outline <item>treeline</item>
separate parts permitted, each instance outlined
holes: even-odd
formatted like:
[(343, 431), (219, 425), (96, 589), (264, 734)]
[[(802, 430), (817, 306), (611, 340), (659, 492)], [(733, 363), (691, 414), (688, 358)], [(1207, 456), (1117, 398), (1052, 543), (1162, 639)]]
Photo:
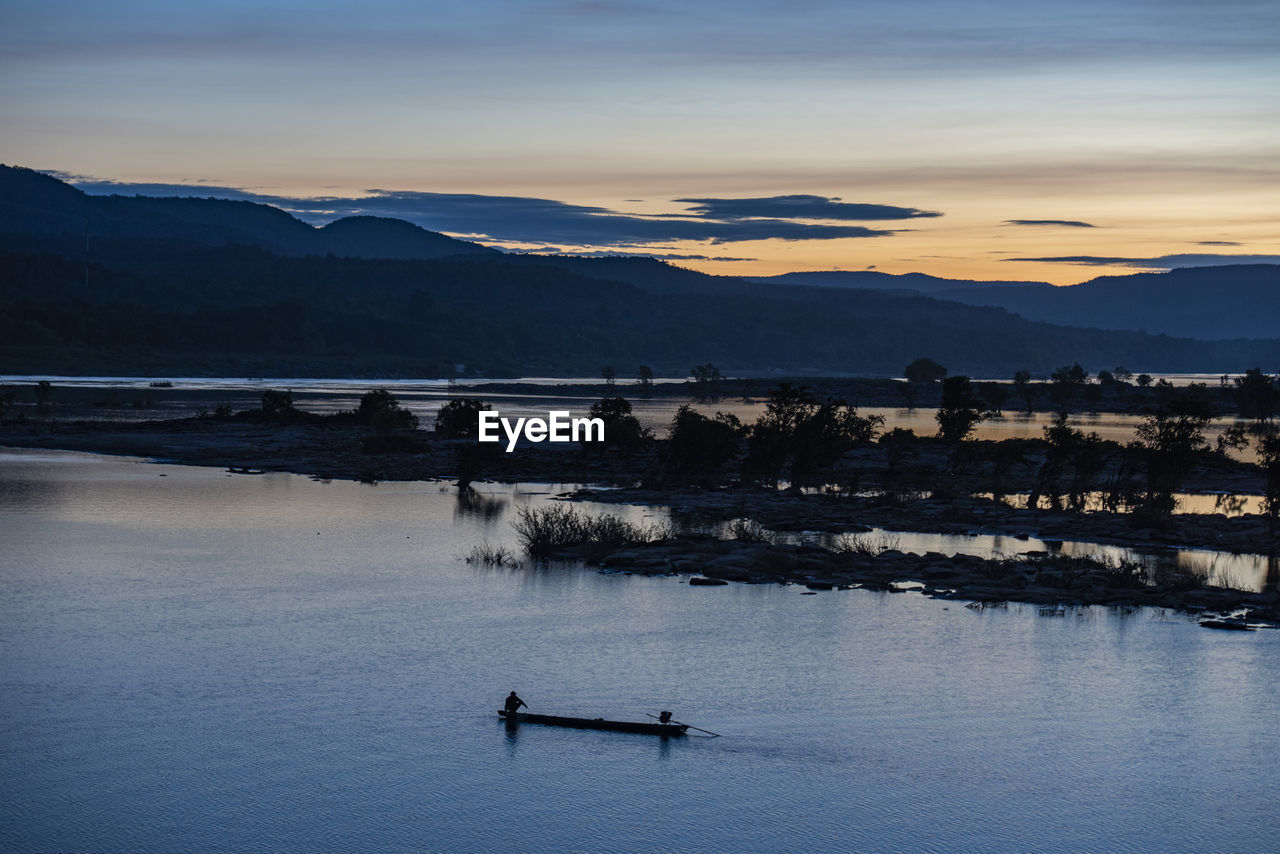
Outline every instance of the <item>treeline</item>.
[[(987, 413), (998, 415), (1008, 408), (1060, 412), (1146, 412), (1165, 406), (1174, 395), (1192, 393), (1218, 416), (1236, 414), (1243, 418), (1265, 421), (1280, 413), (1280, 377), (1270, 376), (1255, 366), (1236, 376), (1222, 375), (1216, 384), (1192, 383), (1187, 391), (1179, 391), (1166, 379), (1157, 379), (1146, 373), (1135, 375), (1123, 366), (1099, 370), (1094, 377), (1078, 362), (1052, 371), (1047, 380), (1033, 381), (1030, 370), (1022, 369), (1012, 372), (1012, 382), (964, 380), (978, 405)], [(904, 369), (905, 381), (897, 384), (903, 399), (910, 408), (923, 398), (928, 406), (946, 405), (950, 377), (945, 367), (928, 357), (915, 360)]]
[[(1280, 364), (1280, 340), (1204, 342), (1133, 333), (1077, 329), (1027, 321), (1006, 312), (899, 294), (814, 288), (787, 288), (701, 276), (716, 287), (692, 288), (689, 277), (667, 277), (660, 292), (628, 281), (612, 267), (499, 257), (402, 261), (323, 257), (285, 258), (251, 246), (204, 247), (172, 243), (98, 240), (85, 256), (0, 252), (0, 372), (7, 373), (305, 376), (494, 376), (595, 374), (601, 365), (649, 365), (658, 375), (683, 374), (690, 364), (712, 361), (728, 374), (763, 372), (895, 375), (925, 341), (936, 358), (967, 374), (1008, 375), (1020, 368), (1043, 373), (1078, 358), (1095, 364), (1128, 364), (1147, 371), (1240, 371), (1255, 365)], [(601, 272), (614, 278), (596, 278), (581, 271)]]
[[(929, 494), (938, 497), (952, 490), (989, 492), (998, 499), (1014, 491), (1015, 480), (1029, 487), (1028, 506), (1081, 511), (1100, 493), (1105, 509), (1130, 512), (1143, 523), (1171, 515), (1176, 507), (1176, 497), (1197, 465), (1226, 462), (1225, 452), (1253, 446), (1264, 481), (1264, 511), (1280, 519), (1280, 431), (1270, 417), (1280, 410), (1280, 386), (1260, 372), (1249, 372), (1236, 386), (1237, 393), (1265, 406), (1253, 412), (1253, 421), (1231, 426), (1211, 447), (1205, 430), (1219, 414), (1205, 386), (1157, 386), (1152, 404), (1126, 445), (1072, 427), (1065, 411), (1043, 430), (1042, 440), (966, 441), (980, 421), (993, 416), (968, 377), (956, 374), (943, 379), (937, 436), (920, 436), (903, 427), (886, 430), (883, 416), (862, 414), (843, 400), (819, 397), (806, 387), (783, 383), (771, 390), (763, 413), (750, 425), (723, 411), (710, 416), (687, 405), (679, 408), (643, 480), (653, 486), (786, 486), (795, 492), (814, 487), (858, 496), (876, 490), (886, 502), (898, 503)], [(591, 415), (606, 419), (605, 447), (584, 446), (582, 453), (598, 453), (611, 447), (626, 454), (649, 448), (655, 438), (639, 426), (626, 399), (611, 396), (592, 406)], [(488, 407), (477, 399), (455, 400), (439, 411), (437, 433), (451, 437), (474, 438), (477, 412)], [(485, 462), (482, 450), (468, 443), (459, 452), (462, 485), (477, 477)], [(882, 463), (873, 469), (852, 461), (858, 451), (875, 448)]]

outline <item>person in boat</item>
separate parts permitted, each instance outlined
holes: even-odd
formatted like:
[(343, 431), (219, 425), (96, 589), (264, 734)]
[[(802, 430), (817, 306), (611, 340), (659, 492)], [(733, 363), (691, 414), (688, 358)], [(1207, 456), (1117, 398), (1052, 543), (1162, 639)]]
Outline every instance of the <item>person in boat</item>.
[(512, 691), (505, 700), (504, 709), (508, 715), (514, 715), (522, 706), (527, 708), (527, 704), (522, 699), (518, 697), (515, 691)]
[(672, 712), (670, 711), (664, 710), (660, 712), (659, 721), (663, 725), (670, 724), (672, 716)]

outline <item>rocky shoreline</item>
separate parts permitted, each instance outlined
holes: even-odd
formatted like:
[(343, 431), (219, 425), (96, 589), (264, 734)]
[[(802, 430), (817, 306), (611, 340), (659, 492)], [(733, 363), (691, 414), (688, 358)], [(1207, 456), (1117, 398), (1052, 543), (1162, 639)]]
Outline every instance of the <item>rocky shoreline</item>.
[[(139, 422), (79, 421), (0, 423), (0, 445), (134, 456), (181, 464), (286, 472), (328, 480), (395, 481), (448, 479), (457, 478), (459, 448), (475, 444), (473, 440), (439, 440), (422, 431), (378, 437), (365, 427), (322, 418), (286, 424), (194, 418)], [(484, 478), (500, 482), (534, 481), (556, 483), (635, 483), (639, 471), (652, 462), (653, 452), (625, 456), (597, 454), (587, 456), (568, 446), (547, 446), (537, 449), (521, 446), (514, 454), (495, 453), (484, 462)]]
[(678, 518), (723, 521), (746, 517), (772, 530), (793, 532), (856, 533), (876, 528), (912, 532), (967, 535), (979, 534), (1058, 541), (1070, 540), (1149, 549), (1193, 548), (1236, 553), (1269, 554), (1280, 551), (1280, 538), (1263, 515), (1184, 514), (1138, 523), (1130, 514), (1099, 512), (1080, 513), (1018, 508), (989, 499), (961, 496), (934, 499), (927, 497), (887, 504), (882, 499), (793, 493), (759, 489), (706, 490), (625, 488), (605, 490), (583, 489), (574, 497), (605, 503), (665, 506)]
[(969, 555), (908, 554), (892, 549), (880, 551), (833, 550), (810, 544), (787, 544), (728, 540), (707, 536), (683, 536), (608, 549), (595, 544), (558, 550), (548, 558), (581, 561), (608, 571), (648, 575), (684, 575), (692, 586), (717, 586), (733, 582), (797, 584), (814, 591), (856, 588), (897, 593), (915, 590), (931, 598), (968, 601), (990, 605), (1017, 601), (1037, 605), (1049, 616), (1060, 616), (1063, 609), (1098, 605), (1117, 608), (1158, 607), (1200, 616), (1217, 628), (1280, 627), (1280, 591), (1251, 592), (1178, 583), (1151, 584), (1130, 566), (1109, 567), (1092, 560), (1037, 555), (1023, 560), (992, 560)]

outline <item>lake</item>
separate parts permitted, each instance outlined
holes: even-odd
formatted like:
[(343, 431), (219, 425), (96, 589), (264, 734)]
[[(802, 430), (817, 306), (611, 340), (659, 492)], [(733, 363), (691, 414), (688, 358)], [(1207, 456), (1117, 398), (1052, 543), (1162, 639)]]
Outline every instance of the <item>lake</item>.
[[(603, 574), (571, 563), (498, 570), (458, 558), (479, 541), (514, 545), (509, 519), (521, 504), (548, 501), (569, 485), (484, 486), (488, 501), (460, 503), (452, 486), (434, 483), (325, 483), (287, 474), (246, 475), (83, 454), (0, 449), (0, 728), (0, 847), (7, 851), (902, 851), (1138, 851), (1273, 850), (1280, 828), (1270, 781), (1280, 756), (1280, 631), (1213, 632), (1176, 613), (1093, 608), (1042, 618), (1034, 606), (974, 609), (909, 593), (823, 592), (773, 585), (692, 588), (680, 578)], [(512, 688), (537, 712), (643, 720), (662, 709), (722, 737), (673, 739), (526, 725), (509, 734), (494, 713)], [(608, 507), (637, 520), (662, 521), (662, 510)]]

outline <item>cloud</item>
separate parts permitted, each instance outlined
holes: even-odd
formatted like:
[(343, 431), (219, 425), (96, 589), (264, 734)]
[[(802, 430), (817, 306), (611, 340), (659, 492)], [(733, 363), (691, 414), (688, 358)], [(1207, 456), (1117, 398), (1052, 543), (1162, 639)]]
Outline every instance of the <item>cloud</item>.
[(1212, 246), (1240, 246), (1240, 243), (1232, 241), (1200, 241), (1195, 245)]
[(1098, 227), (1088, 222), (1065, 220), (1034, 220), (1017, 219), (1013, 220), (1007, 220), (1003, 223), (1008, 225), (1029, 226), (1058, 226), (1088, 228), (1094, 228)]
[(364, 215), (400, 218), (431, 230), (482, 241), (563, 244), (587, 246), (619, 246), (671, 241), (707, 241), (713, 244), (774, 239), (787, 241), (839, 239), (890, 236), (899, 231), (855, 225), (810, 222), (816, 218), (831, 220), (908, 218), (940, 215), (911, 208), (876, 205), (844, 205), (820, 196), (786, 196), (763, 199), (725, 199), (675, 200), (700, 204), (690, 213), (663, 215), (637, 215), (602, 207), (579, 205), (543, 198), (370, 189), (365, 196), (301, 198), (260, 194), (247, 189), (198, 184), (141, 184), (81, 179), (72, 182), (87, 193), (137, 194), (151, 196), (199, 196), (252, 201), (277, 206), (316, 226), (347, 216)]
[(722, 220), (738, 220), (760, 218), (859, 221), (895, 220), (923, 217), (939, 217), (940, 213), (904, 207), (859, 203), (842, 203), (840, 199), (811, 195), (787, 195), (761, 198), (680, 198), (673, 201), (695, 205), (690, 211), (698, 216)]
[(1091, 266), (1119, 266), (1155, 270), (1168, 270), (1176, 268), (1215, 266), (1238, 264), (1280, 264), (1280, 255), (1240, 254), (1174, 254), (1148, 258), (1093, 256), (1088, 255), (1029, 258), (1006, 258), (1001, 261), (1059, 263)]
[(318, 215), (328, 218), (356, 214), (388, 216), (404, 219), (432, 230), (508, 240), (595, 245), (614, 245), (676, 240), (709, 241), (719, 243), (772, 239), (788, 240), (833, 239), (884, 236), (896, 232), (851, 225), (816, 224), (785, 219), (730, 220), (683, 216), (640, 216), (593, 206), (584, 206), (540, 198), (434, 193), (411, 191), (371, 190), (367, 196), (354, 199), (279, 199), (276, 204), (303, 217)]

